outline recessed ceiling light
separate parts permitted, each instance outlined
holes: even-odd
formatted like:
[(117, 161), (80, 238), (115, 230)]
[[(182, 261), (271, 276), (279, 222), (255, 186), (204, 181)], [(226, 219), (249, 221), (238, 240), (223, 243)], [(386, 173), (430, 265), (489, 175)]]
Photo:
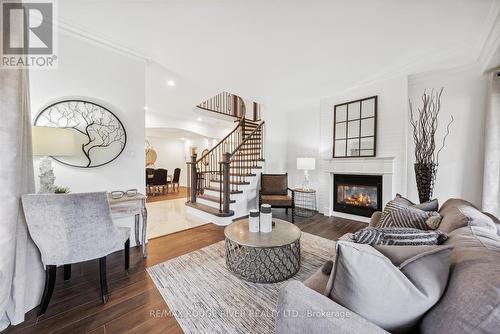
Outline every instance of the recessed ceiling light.
[(167, 80), (167, 85), (173, 87), (171, 86), (175, 86), (175, 82), (172, 80)]
[(182, 137), (182, 138), (179, 139), (183, 141), (186, 139)]
[(198, 121), (202, 121), (202, 118), (200, 117), (197, 118)]
[(148, 110), (148, 106), (144, 106), (144, 110), (147, 111)]

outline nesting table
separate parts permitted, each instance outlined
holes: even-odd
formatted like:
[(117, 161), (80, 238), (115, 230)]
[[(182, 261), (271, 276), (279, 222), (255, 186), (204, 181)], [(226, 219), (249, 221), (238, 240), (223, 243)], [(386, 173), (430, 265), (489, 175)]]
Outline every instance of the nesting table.
[(254, 232), (249, 232), (248, 219), (243, 219), (232, 223), (225, 228), (225, 255), (226, 265), (229, 270), (238, 277), (251, 282), (260, 283), (273, 283), (285, 280), (295, 275), (300, 268), (301, 259), (300, 244), (301, 232), (299, 228), (292, 224), (279, 219), (273, 219), (273, 231), (268, 233)]

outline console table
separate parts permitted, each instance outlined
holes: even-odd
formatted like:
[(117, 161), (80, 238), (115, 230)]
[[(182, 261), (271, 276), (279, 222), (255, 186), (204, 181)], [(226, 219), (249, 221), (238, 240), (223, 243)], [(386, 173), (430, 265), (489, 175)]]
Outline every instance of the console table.
[[(143, 257), (147, 258), (147, 221), (146, 196), (139, 193), (134, 196), (124, 196), (118, 199), (112, 198), (110, 194), (107, 194), (112, 216), (114, 218), (120, 218), (132, 216), (135, 216), (135, 240), (137, 245), (141, 244)], [(139, 236), (140, 216), (142, 216), (142, 232), (141, 239)]]

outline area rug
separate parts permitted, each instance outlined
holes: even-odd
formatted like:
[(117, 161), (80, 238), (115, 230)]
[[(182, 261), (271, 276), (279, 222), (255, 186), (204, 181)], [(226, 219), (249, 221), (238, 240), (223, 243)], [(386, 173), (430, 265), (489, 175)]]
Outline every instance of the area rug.
[[(287, 281), (270, 284), (261, 284), (247, 282), (238, 278), (226, 269), (224, 254), (224, 241), (212, 245), (148, 268), (147, 270), (171, 311), (169, 315), (174, 315), (185, 333), (258, 333), (267, 334), (275, 332), (275, 312), (279, 290)], [(301, 239), (301, 267), (299, 271), (292, 279), (303, 281), (309, 277), (329, 259), (333, 258), (335, 251), (335, 242), (303, 232)]]

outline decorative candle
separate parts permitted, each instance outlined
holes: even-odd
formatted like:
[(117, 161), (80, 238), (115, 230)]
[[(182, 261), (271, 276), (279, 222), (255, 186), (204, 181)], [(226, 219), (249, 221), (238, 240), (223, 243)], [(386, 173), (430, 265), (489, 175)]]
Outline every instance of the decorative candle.
[(249, 211), (249, 231), (252, 232), (259, 232), (260, 225), (259, 220), (260, 222), (259, 215), (259, 210), (255, 209), (253, 209)]
[(268, 233), (272, 231), (272, 215), (271, 206), (268, 204), (262, 204), (261, 206), (260, 219), (260, 232), (267, 233)]

